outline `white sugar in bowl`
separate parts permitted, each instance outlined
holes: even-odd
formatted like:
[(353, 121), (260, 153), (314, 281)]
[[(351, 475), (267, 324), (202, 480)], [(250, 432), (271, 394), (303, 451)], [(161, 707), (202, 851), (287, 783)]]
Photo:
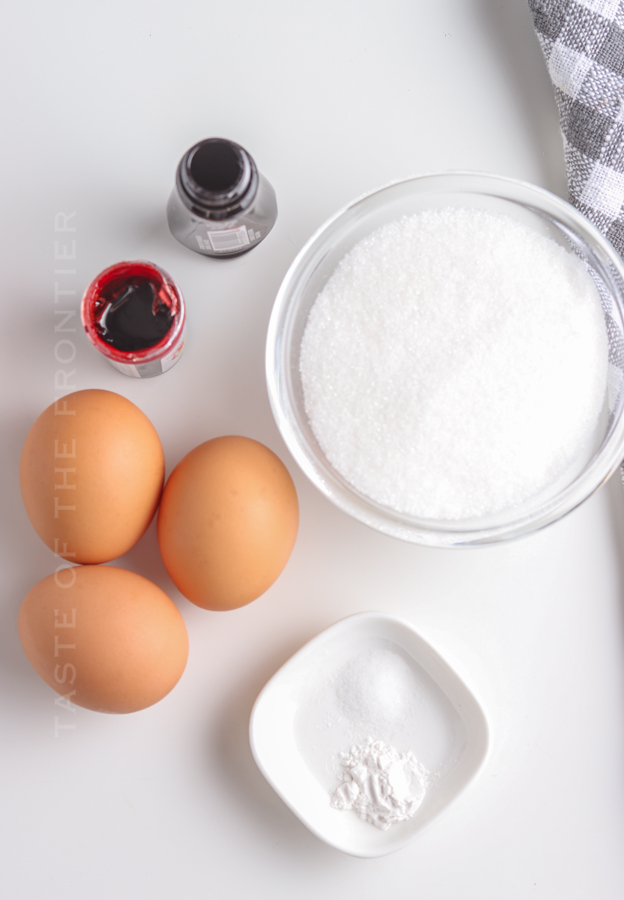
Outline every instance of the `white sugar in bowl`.
[(624, 268), (619, 256), (595, 228), (567, 203), (544, 190), (515, 180), (473, 173), (452, 173), (410, 179), (389, 185), (350, 204), (322, 226), (296, 257), (278, 293), (267, 334), (266, 366), (269, 397), (276, 422), (295, 460), (320, 491), (342, 510), (375, 529), (412, 542), (441, 547), (491, 543), (525, 535), (556, 521), (586, 499), (613, 473), (624, 455), (622, 378), (624, 315)]

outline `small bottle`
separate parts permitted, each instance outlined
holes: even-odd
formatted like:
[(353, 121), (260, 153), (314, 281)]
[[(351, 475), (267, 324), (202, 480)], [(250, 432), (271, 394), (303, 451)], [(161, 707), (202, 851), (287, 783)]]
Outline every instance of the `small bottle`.
[(277, 215), (277, 204), (274, 190), (270, 184), (259, 172), (253, 159), (243, 147), (231, 141), (220, 138), (211, 138), (199, 142), (186, 152), (178, 165), (175, 186), (168, 201), (167, 212), (168, 225), (173, 236), (187, 248), (209, 257), (233, 257), (248, 251), (262, 241), (274, 225)]
[(172, 367), (179, 359), (184, 347), (186, 331), (186, 316), (184, 299), (173, 279), (162, 269), (148, 261), (119, 262), (101, 272), (88, 286), (81, 303), (81, 320), (90, 341), (116, 369), (129, 376), (143, 378), (159, 375)]

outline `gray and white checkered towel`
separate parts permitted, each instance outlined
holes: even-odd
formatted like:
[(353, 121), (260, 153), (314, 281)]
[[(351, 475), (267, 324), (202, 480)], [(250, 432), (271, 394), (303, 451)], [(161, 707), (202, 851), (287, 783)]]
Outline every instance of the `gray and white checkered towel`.
[[(528, 0), (537, 33), (554, 87), (564, 142), (565, 160), (570, 202), (602, 232), (624, 258), (624, 0)], [(612, 411), (624, 381), (624, 339), (609, 310), (605, 308), (609, 340), (609, 407)], [(624, 461), (619, 469), (624, 486)]]
[(624, 257), (624, 0), (528, 0), (537, 33), (554, 87), (564, 141), (565, 158), (570, 202), (604, 234), (620, 254)]

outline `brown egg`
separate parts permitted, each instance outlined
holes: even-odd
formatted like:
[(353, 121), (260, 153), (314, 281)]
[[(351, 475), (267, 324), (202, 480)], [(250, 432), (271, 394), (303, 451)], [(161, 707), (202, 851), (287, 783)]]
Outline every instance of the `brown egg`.
[(65, 567), (37, 583), (23, 600), (18, 619), (19, 636), (27, 658), (40, 677), (70, 703), (100, 712), (129, 713), (152, 705), (168, 694), (182, 676), (188, 656), (188, 636), (182, 617), (172, 600), (156, 585), (133, 572), (110, 566)]
[(69, 394), (46, 409), (33, 424), (23, 447), (20, 464), (20, 481), (23, 501), (31, 523), (46, 545), (72, 563), (99, 563), (115, 559), (129, 550), (146, 530), (156, 511), (164, 480), (164, 457), (161, 444), (154, 427), (142, 411), (129, 400), (113, 392), (93, 389)]
[(165, 567), (176, 586), (189, 600), (206, 609), (227, 610), (245, 605), (264, 593), (277, 578), (286, 564), (295, 542), (298, 526), (298, 503), (294, 484), (285, 466), (271, 450), (256, 441), (241, 436), (224, 436), (201, 444), (184, 457), (169, 477), (164, 490), (158, 517), (158, 541)]

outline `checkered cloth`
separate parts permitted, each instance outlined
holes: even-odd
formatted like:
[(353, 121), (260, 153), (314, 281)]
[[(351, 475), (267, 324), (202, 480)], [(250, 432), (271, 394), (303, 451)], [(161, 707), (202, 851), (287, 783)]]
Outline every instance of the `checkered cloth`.
[[(528, 0), (537, 33), (554, 87), (562, 131), (570, 202), (604, 234), (620, 255), (624, 257), (624, 0)], [(624, 383), (624, 336), (612, 313), (611, 300), (597, 283), (604, 309), (609, 339), (608, 404), (611, 414), (617, 405)], [(624, 461), (619, 472), (624, 487)]]
[(528, 0), (537, 33), (554, 87), (564, 141), (565, 158), (570, 202), (604, 234), (620, 254), (624, 257), (624, 0)]

